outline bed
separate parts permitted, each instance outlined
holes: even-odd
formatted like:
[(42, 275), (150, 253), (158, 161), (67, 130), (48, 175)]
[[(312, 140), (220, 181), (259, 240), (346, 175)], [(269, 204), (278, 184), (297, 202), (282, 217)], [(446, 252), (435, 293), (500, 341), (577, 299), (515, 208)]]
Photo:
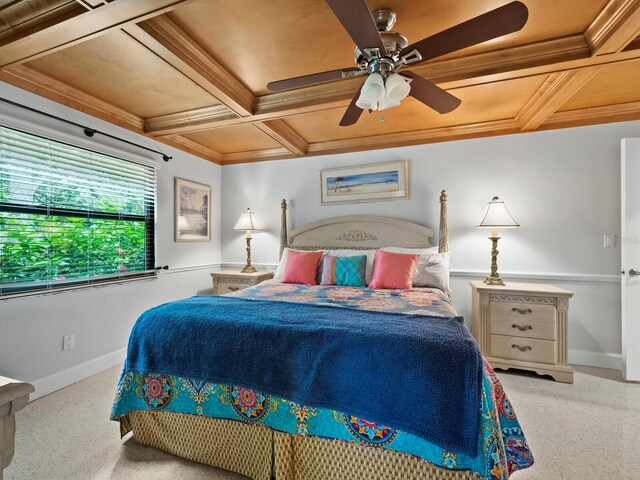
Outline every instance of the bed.
[[(515, 413), (492, 368), (482, 357), (444, 290), (427, 287), (399, 290), (291, 284), (273, 280), (221, 297), (195, 297), (157, 307), (142, 315), (132, 332), (127, 358), (117, 386), (111, 418), (119, 422), (122, 437), (132, 431), (134, 440), (186, 458), (240, 473), (256, 480), (331, 479), (507, 479), (514, 471), (529, 467), (534, 461)], [(391, 248), (429, 249), (432, 229), (403, 220), (376, 216), (339, 217), (315, 222), (288, 233), (286, 201), (282, 203), (280, 257), (288, 250), (364, 250)], [(444, 190), (440, 197), (440, 229), (438, 253), (448, 252), (447, 197)]]

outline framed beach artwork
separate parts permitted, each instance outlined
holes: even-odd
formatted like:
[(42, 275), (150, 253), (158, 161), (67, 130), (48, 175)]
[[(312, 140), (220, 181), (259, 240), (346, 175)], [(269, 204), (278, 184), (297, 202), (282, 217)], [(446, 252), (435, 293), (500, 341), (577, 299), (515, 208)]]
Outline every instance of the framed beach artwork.
[(203, 242), (211, 240), (211, 188), (210, 186), (175, 177), (175, 218), (174, 225), (176, 242)]
[(369, 202), (409, 199), (409, 182), (408, 161), (396, 161), (394, 162), (378, 163), (347, 167), (334, 168), (321, 170), (321, 205)]

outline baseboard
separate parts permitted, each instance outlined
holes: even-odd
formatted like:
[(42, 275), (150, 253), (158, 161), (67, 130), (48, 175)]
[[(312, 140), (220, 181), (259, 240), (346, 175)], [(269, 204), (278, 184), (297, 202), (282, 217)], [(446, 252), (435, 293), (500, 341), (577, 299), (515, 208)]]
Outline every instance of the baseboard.
[(126, 349), (122, 349), (107, 354), (38, 380), (31, 382), (35, 388), (35, 392), (30, 396), (30, 400), (32, 401), (80, 381), (124, 362), (126, 355)]
[(568, 352), (569, 363), (572, 364), (588, 366), (621, 370), (622, 366), (622, 358), (621, 354), (607, 353), (601, 353), (577, 350), (570, 350)]

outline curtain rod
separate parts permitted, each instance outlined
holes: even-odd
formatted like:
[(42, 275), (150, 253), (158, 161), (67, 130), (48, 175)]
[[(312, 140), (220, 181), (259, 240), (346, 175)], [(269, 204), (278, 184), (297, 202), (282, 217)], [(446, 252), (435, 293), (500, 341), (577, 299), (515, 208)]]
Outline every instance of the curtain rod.
[(92, 137), (97, 133), (109, 138), (152, 152), (161, 155), (164, 161), (167, 162), (173, 158), (173, 157), (162, 152), (112, 135), (74, 122), (48, 113), (10, 100), (2, 97), (0, 97), (0, 101), (41, 115), (81, 128), (87, 137)]

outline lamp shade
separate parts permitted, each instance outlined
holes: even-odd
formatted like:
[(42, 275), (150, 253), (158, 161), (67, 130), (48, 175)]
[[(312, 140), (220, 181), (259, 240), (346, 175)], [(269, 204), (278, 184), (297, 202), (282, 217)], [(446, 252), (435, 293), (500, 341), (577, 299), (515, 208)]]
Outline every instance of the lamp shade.
[(254, 212), (247, 208), (247, 210), (241, 214), (240, 218), (236, 224), (233, 228), (233, 230), (246, 231), (258, 230), (262, 230), (262, 227), (258, 223)]
[(381, 99), (379, 106), (379, 110), (382, 111), (390, 109), (395, 107), (400, 106), (400, 102), (389, 102), (388, 97), (388, 96), (384, 95), (386, 96)]
[(383, 78), (379, 73), (376, 72), (369, 75), (363, 86), (359, 97), (355, 104), (361, 109), (375, 110), (378, 102), (385, 96), (385, 86)]
[(388, 103), (393, 104), (398, 103), (410, 93), (410, 85), (404, 77), (395, 73), (391, 73), (386, 79), (385, 90), (385, 96)]
[(504, 202), (497, 197), (494, 197), (488, 204), (481, 222), (477, 227), (501, 228), (516, 227), (520, 226), (511, 215)]

